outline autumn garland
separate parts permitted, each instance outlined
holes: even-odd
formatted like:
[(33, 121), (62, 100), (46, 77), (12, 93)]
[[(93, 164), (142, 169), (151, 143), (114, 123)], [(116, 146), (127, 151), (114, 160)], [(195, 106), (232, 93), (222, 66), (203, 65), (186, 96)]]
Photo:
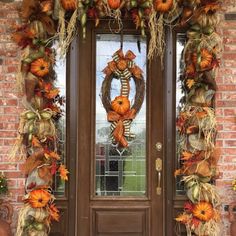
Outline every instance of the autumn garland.
[(192, 4), (188, 5), (190, 11), (194, 9), (191, 26), (187, 32), (188, 39), (184, 49), (183, 57), (184, 61), (184, 69), (181, 78), (182, 84), (182, 88), (186, 95), (182, 99), (183, 105), (180, 110), (177, 121), (179, 155), (181, 162), (181, 168), (176, 171), (176, 175), (182, 175), (181, 180), (184, 184), (189, 201), (184, 204), (184, 212), (175, 219), (185, 225), (187, 230), (187, 235), (203, 235), (216, 236), (221, 234), (219, 209), (220, 203), (220, 198), (213, 183), (218, 174), (217, 165), (219, 154), (215, 148), (216, 124), (214, 105), (214, 97), (216, 89), (215, 75), (215, 71), (219, 64), (219, 57), (221, 50), (221, 41), (215, 29), (219, 21), (217, 12), (220, 8), (220, 3), (216, 1), (214, 2), (202, 1), (206, 4), (199, 4), (198, 1), (192, 1)]
[[(179, 152), (181, 157), (182, 167), (176, 171), (176, 175), (181, 175), (186, 188), (189, 201), (185, 204), (184, 213), (178, 216), (176, 220), (186, 225), (188, 236), (192, 233), (199, 235), (218, 235), (219, 229), (219, 214), (217, 209), (220, 201), (212, 182), (216, 176), (217, 154), (214, 150), (216, 130), (215, 114), (213, 101), (216, 88), (214, 70), (219, 65), (220, 40), (215, 31), (216, 26), (219, 22), (217, 12), (220, 8), (221, 1), (215, 0), (117, 0), (78, 1), (74, 0), (23, 0), (21, 14), (23, 24), (17, 27), (12, 37), (22, 49), (22, 56), (19, 77), (20, 84), (26, 94), (22, 100), (27, 110), (20, 115), (19, 135), (16, 144), (13, 149), (13, 156), (26, 154), (25, 171), (27, 176), (26, 185), (25, 205), (20, 212), (17, 232), (17, 236), (28, 235), (44, 236), (49, 234), (51, 220), (59, 220), (59, 212), (53, 203), (54, 198), (51, 188), (53, 176), (58, 170), (63, 180), (67, 180), (67, 171), (57, 151), (58, 133), (56, 124), (62, 114), (60, 107), (64, 102), (64, 98), (59, 95), (59, 91), (54, 84), (56, 77), (54, 69), (55, 61), (55, 51), (53, 47), (53, 42), (58, 39), (59, 45), (58, 50), (61, 55), (65, 55), (70, 44), (76, 34), (78, 26), (82, 28), (84, 39), (86, 35), (86, 23), (88, 18), (96, 20), (94, 25), (98, 25), (101, 18), (110, 17), (109, 24), (112, 31), (119, 31), (122, 27), (122, 19), (131, 18), (144, 37), (146, 27), (150, 30), (150, 38), (148, 58), (158, 55), (163, 59), (165, 42), (164, 35), (164, 24), (175, 24), (188, 28), (187, 33), (188, 40), (184, 50), (184, 70), (182, 75), (183, 89), (186, 95), (183, 99), (184, 105), (180, 111), (177, 123), (179, 134)], [(115, 22), (117, 26), (113, 29), (111, 25)], [(111, 106), (115, 109), (114, 100)]]

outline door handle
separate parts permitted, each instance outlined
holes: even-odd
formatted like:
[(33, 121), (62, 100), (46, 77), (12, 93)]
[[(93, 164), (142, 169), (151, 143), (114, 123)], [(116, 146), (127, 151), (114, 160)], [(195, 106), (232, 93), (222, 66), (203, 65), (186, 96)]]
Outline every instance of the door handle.
[(161, 158), (157, 158), (156, 160), (156, 164), (157, 178), (157, 182), (156, 193), (157, 195), (161, 195), (162, 190), (161, 186), (162, 170), (162, 162)]
[[(156, 161), (155, 166), (156, 164), (157, 177), (157, 181), (156, 194), (160, 196), (162, 192), (161, 184), (162, 172), (162, 160), (161, 158), (157, 158)], [(162, 144), (161, 142), (157, 142), (156, 145), (156, 150), (159, 152), (163, 151), (162, 150)]]

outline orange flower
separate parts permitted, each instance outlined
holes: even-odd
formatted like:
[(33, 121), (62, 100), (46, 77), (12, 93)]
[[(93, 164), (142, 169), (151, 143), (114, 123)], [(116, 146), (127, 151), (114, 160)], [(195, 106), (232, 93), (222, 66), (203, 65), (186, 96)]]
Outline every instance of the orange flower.
[(189, 89), (193, 88), (192, 87), (195, 83), (196, 82), (192, 79), (187, 79), (186, 84)]
[(51, 90), (47, 93), (45, 95), (46, 98), (51, 99), (55, 98), (59, 93), (60, 92), (59, 89), (53, 89)]
[(28, 201), (33, 208), (41, 208), (46, 206), (50, 200), (51, 198), (51, 194), (45, 190), (41, 189), (37, 189), (32, 191), (29, 193), (29, 196)]
[(51, 204), (48, 209), (49, 209), (50, 218), (50, 222), (52, 220), (54, 220), (58, 222), (59, 220), (60, 214), (59, 216), (59, 211), (55, 205), (56, 204)]
[(212, 53), (210, 53), (207, 49), (203, 48), (202, 48), (200, 52), (200, 54), (194, 53), (193, 54), (192, 59), (195, 64), (198, 64), (201, 70), (209, 69), (211, 66), (213, 59), (213, 57)]
[(60, 176), (62, 180), (68, 180), (68, 176), (66, 175), (70, 172), (64, 167), (66, 166), (61, 164), (58, 170), (60, 172)]
[(178, 222), (180, 222), (184, 224), (188, 223), (190, 220), (190, 215), (184, 213), (182, 214), (181, 214), (177, 217), (174, 219)]
[(49, 64), (45, 59), (41, 58), (37, 59), (31, 63), (31, 67), (30, 69), (31, 73), (35, 75), (36, 76), (42, 77), (48, 74), (49, 72)]
[(214, 216), (214, 212), (213, 208), (211, 204), (207, 202), (202, 202), (204, 201), (197, 203), (194, 207), (193, 211), (193, 215), (197, 218), (203, 221), (207, 221), (211, 220)]

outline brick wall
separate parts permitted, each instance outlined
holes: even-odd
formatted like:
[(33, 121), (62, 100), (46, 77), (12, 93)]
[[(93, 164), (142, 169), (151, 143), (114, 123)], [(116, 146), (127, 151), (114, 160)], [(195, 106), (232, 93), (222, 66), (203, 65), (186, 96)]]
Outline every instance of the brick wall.
[[(8, 160), (8, 154), (16, 138), (19, 117), (19, 113), (23, 110), (20, 104), (20, 94), (17, 89), (16, 82), (16, 77), (20, 53), (15, 44), (11, 42), (9, 26), (17, 22), (19, 18), (18, 16), (17, 9), (20, 6), (18, 1), (11, 3), (4, 3), (0, 2), (0, 171), (4, 171), (9, 179), (10, 192), (8, 199), (12, 201), (15, 209), (13, 222), (14, 229), (17, 216), (17, 212), (21, 204), (21, 199), (24, 192), (24, 176), (21, 171), (22, 161)], [(221, 157), (219, 163), (220, 177), (217, 181), (217, 187), (221, 195), (224, 206), (235, 200), (236, 202), (236, 194), (230, 189), (231, 181), (236, 175), (236, 21), (224, 21), (222, 15), (222, 23), (218, 30), (222, 36), (224, 45), (221, 66), (217, 78), (218, 89), (216, 103), (216, 108), (218, 124), (218, 133), (217, 144), (221, 151)], [(236, 12), (236, 7), (235, 0), (224, 0), (225, 4), (226, 12)], [(229, 223), (227, 217), (227, 212), (223, 211), (224, 220), (224, 236), (228, 235)]]
[[(223, 40), (223, 51), (221, 63), (221, 66), (218, 72), (217, 81), (218, 88), (216, 100), (216, 108), (218, 127), (217, 145), (221, 151), (221, 157), (219, 161), (219, 165), (220, 177), (217, 181), (216, 185), (221, 197), (223, 203), (222, 216), (223, 214), (224, 232), (222, 235), (229, 235), (229, 230), (230, 224), (228, 220), (228, 212), (224, 209), (229, 204), (234, 201), (236, 202), (236, 193), (231, 190), (231, 183), (233, 178), (236, 178), (236, 21), (225, 21), (222, 15), (222, 21), (218, 29), (219, 32)], [(224, 9), (227, 13), (233, 12), (236, 13), (236, 0), (225, 0)]]

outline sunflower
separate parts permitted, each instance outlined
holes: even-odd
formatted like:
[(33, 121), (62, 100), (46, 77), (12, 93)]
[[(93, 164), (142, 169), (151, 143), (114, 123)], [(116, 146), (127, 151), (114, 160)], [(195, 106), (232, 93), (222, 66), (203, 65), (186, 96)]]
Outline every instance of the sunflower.
[(31, 65), (30, 69), (31, 73), (35, 75), (36, 76), (42, 77), (48, 74), (49, 72), (49, 63), (43, 58), (39, 58), (37, 59), (31, 63)]
[(191, 89), (195, 84), (195, 83), (194, 79), (187, 79), (186, 84), (189, 89)]
[(192, 59), (195, 64), (199, 64), (197, 65), (199, 66), (201, 70), (205, 70), (211, 68), (212, 63), (213, 59), (213, 56), (211, 52), (205, 48), (203, 48), (201, 49), (199, 54), (195, 53), (193, 53)]
[(201, 201), (201, 202), (198, 203), (194, 206), (193, 211), (193, 215), (200, 220), (204, 221), (208, 222), (207, 221), (211, 220), (214, 216), (214, 211), (212, 205), (210, 203)]
[(46, 206), (50, 200), (51, 198), (51, 194), (45, 190), (41, 189), (37, 189), (32, 191), (29, 193), (29, 196), (28, 201), (33, 208), (41, 208)]

